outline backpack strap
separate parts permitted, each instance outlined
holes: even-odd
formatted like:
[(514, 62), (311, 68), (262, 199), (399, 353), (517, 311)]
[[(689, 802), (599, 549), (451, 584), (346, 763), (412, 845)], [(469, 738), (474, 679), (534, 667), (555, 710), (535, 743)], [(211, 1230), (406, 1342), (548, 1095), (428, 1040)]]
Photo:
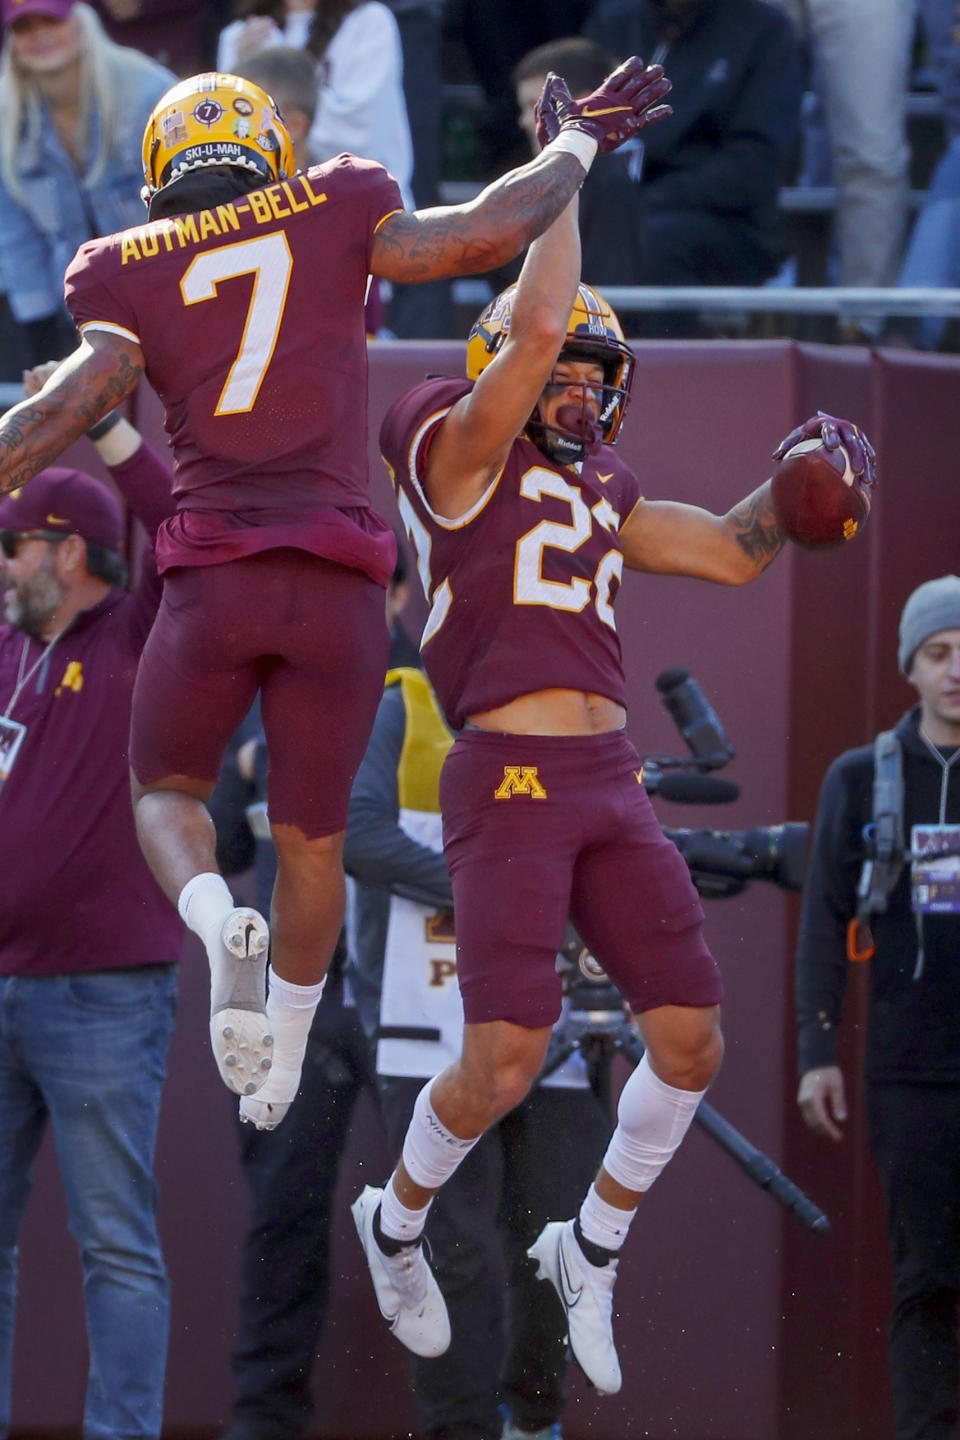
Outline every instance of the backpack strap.
[(862, 867), (857, 889), (857, 911), (847, 930), (847, 953), (849, 959), (859, 961), (871, 958), (875, 950), (869, 922), (872, 915), (885, 912), (902, 870), (904, 861), (904, 796), (902, 748), (896, 732), (890, 730), (879, 733), (875, 739), (872, 821), (864, 830), (870, 852)]

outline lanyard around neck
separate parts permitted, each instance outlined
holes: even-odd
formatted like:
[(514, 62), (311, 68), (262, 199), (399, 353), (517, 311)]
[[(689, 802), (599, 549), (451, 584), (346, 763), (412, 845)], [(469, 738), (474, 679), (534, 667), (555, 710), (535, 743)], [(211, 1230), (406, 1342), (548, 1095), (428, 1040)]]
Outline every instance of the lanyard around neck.
[(26, 658), (29, 647), (29, 636), (24, 636), (24, 640), (19, 663), (17, 680), (12, 694), (3, 715), (4, 719), (9, 718), (14, 707), (23, 689), (49, 656), (60, 637), (61, 631), (49, 641), (38, 658), (25, 673)]

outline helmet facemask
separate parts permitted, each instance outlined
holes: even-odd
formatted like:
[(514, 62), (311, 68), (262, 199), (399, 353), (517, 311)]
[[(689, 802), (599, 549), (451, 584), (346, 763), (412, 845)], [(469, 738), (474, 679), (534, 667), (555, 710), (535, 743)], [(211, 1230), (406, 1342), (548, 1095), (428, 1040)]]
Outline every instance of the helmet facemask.
[[(569, 361), (586, 363), (600, 367), (604, 373), (602, 383), (551, 378), (544, 390), (547, 396), (552, 388), (579, 393), (579, 400), (568, 400), (556, 410), (553, 423), (548, 423), (543, 417), (543, 397), (538, 403), (525, 428), (531, 439), (552, 461), (563, 464), (577, 464), (597, 453), (604, 443), (614, 443), (629, 396), (634, 357), (623, 347), (624, 355), (607, 344), (580, 343), (565, 346), (558, 357), (558, 363)], [(595, 419), (590, 404), (591, 398), (598, 412)]]

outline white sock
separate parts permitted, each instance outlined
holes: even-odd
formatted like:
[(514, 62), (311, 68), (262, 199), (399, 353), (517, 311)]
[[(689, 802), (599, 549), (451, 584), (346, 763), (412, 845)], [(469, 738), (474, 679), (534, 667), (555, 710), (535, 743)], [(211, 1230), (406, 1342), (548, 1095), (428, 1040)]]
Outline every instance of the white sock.
[(609, 1251), (619, 1251), (625, 1239), (630, 1225), (637, 1212), (636, 1208), (629, 1210), (621, 1210), (604, 1201), (597, 1192), (595, 1186), (591, 1184), (579, 1213), (580, 1230), (586, 1240)]
[(309, 1031), (325, 984), (325, 977), (318, 984), (302, 986), (284, 979), (268, 968), (268, 990), (266, 1013), (270, 1031), (274, 1038), (271, 1069), (267, 1080), (254, 1097), (258, 1102), (287, 1103), (296, 1098)]
[(465, 1140), (453, 1134), (438, 1118), (431, 1103), (430, 1096), (435, 1076), (419, 1092), (403, 1144), (402, 1152), (403, 1164), (411, 1180), (423, 1189), (438, 1190), (476, 1144), (480, 1137)]
[(225, 918), (235, 907), (234, 899), (222, 875), (216, 872), (203, 872), (192, 877), (181, 890), (177, 904), (178, 911), (185, 924), (202, 939), (211, 962), (219, 959), (221, 950), (220, 929)]
[(413, 1210), (403, 1205), (397, 1196), (392, 1174), (383, 1191), (380, 1209), (380, 1229), (385, 1237), (404, 1243), (412, 1243), (418, 1240), (423, 1230), (432, 1199), (421, 1209)]

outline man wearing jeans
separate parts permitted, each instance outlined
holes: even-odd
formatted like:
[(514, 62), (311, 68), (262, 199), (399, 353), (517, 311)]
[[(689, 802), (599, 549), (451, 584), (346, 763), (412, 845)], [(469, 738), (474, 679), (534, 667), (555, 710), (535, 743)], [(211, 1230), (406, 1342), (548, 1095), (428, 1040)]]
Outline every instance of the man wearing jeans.
[[(134, 591), (125, 591), (124, 514), (109, 488), (78, 470), (57, 467), (0, 501), (0, 574), (6, 623), (0, 628), (0, 1156), (0, 1436), (10, 1429), (17, 1239), (29, 1195), (33, 1165), (48, 1119), (52, 1125), (70, 1222), (82, 1259), (90, 1365), (83, 1429), (84, 1440), (129, 1440), (159, 1436), (168, 1331), (168, 1284), (156, 1230), (153, 1156), (166, 1055), (174, 1020), (181, 923), (152, 877), (136, 843), (127, 771), (127, 735), (137, 662), (159, 602), (160, 584), (149, 553)], [(169, 471), (127, 422), (111, 415), (100, 422), (98, 446), (130, 508), (152, 533), (171, 508)]]

